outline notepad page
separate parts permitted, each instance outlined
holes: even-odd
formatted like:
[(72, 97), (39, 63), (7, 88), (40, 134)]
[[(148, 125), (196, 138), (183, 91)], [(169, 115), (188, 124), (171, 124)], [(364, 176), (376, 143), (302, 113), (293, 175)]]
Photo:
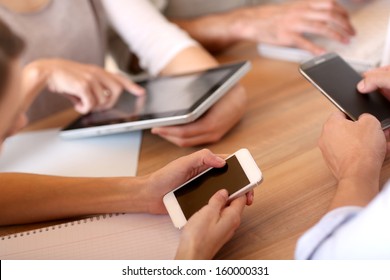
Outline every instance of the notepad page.
[(85, 177), (135, 176), (136, 175), (142, 135), (140, 131), (127, 133), (71, 140), (65, 140), (60, 137), (58, 128), (49, 130), (21, 133), (7, 139), (0, 155), (0, 172), (20, 172), (62, 176)]
[(173, 259), (178, 245), (180, 232), (171, 223), (169, 216), (163, 215), (133, 214), (113, 214), (60, 225), (23, 233), (18, 235), (12, 235), (0, 238), (0, 259), (84, 259), (97, 260), (102, 259), (106, 260), (125, 259)]

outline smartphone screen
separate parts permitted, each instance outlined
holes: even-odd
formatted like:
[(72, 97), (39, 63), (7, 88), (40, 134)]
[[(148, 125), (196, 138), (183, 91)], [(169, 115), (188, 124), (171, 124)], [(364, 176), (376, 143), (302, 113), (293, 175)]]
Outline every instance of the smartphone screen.
[(191, 181), (184, 186), (173, 192), (187, 220), (196, 212), (208, 203), (209, 199), (220, 189), (226, 189), (230, 195), (251, 183), (250, 182), (240, 164), (236, 156), (232, 156), (226, 160), (226, 165), (221, 168), (212, 168), (212, 169)]
[(378, 91), (367, 94), (362, 94), (357, 91), (357, 84), (363, 79), (358, 73), (341, 58), (338, 55), (312, 65), (305, 67), (305, 65), (301, 66), (302, 71), (324, 92), (343, 110), (344, 110), (351, 119), (357, 120), (362, 113), (369, 113), (375, 116), (382, 124), (383, 129), (390, 126), (390, 102)]

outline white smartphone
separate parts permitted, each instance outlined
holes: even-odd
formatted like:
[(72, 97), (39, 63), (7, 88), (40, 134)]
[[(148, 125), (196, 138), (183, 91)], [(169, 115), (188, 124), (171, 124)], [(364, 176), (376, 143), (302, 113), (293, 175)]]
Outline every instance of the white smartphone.
[(230, 201), (246, 193), (259, 184), (262, 180), (262, 173), (250, 153), (247, 149), (242, 149), (229, 156), (226, 160), (226, 165), (221, 168), (211, 168), (198, 175), (164, 196), (163, 201), (175, 227), (182, 228), (190, 217), (208, 203), (209, 199), (220, 189), (226, 189), (229, 194), (229, 201)]

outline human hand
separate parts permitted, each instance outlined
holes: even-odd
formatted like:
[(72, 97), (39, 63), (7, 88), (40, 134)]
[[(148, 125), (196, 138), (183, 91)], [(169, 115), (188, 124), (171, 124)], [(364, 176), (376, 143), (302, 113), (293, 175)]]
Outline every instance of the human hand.
[(135, 95), (139, 96), (144, 94), (144, 89), (121, 75), (108, 72), (100, 67), (93, 65), (82, 64), (71, 61), (59, 59), (36, 60), (24, 68), (25, 73), (24, 78), (28, 88), (34, 88), (37, 81), (41, 81), (50, 91), (64, 95), (70, 99), (74, 104), (75, 110), (83, 114), (93, 111), (101, 111), (113, 107), (124, 89)]
[(245, 112), (247, 99), (246, 93), (243, 87), (238, 85), (232, 89), (206, 112), (202, 117), (191, 123), (183, 125), (175, 126), (153, 128), (151, 133), (156, 134), (169, 141), (181, 147), (185, 147), (217, 142), (239, 121)]
[[(363, 74), (364, 78), (358, 83), (357, 88), (360, 93), (365, 94), (369, 93), (375, 90), (379, 90), (390, 102), (390, 66), (386, 66), (370, 70)], [(388, 140), (388, 135), (390, 135), (390, 128), (384, 131)]]
[(302, 1), (296, 1), (283, 4), (271, 5), (246, 8), (237, 11), (232, 29), (232, 33), (236, 34), (240, 39), (286, 46), (294, 46), (308, 51), (314, 54), (322, 54), (325, 50), (321, 47), (315, 44), (305, 37), (304, 34), (312, 34), (321, 36), (344, 43), (348, 43), (350, 37), (356, 33), (351, 25), (347, 11), (335, 0), (320, 0), (316, 1), (306, 0)]
[(241, 220), (241, 216), (247, 200), (246, 196), (242, 196), (234, 200), (227, 206), (228, 196), (228, 192), (225, 190), (220, 190), (210, 199), (208, 204), (192, 216), (184, 227), (177, 250), (176, 259), (211, 259), (227, 241), (231, 239), (239, 225)]
[[(166, 214), (167, 212), (163, 202), (163, 196), (166, 194), (200, 173), (211, 167), (220, 168), (226, 164), (225, 160), (206, 149), (205, 149), (175, 160), (159, 170), (145, 177), (146, 182), (143, 184), (142, 195), (143, 199), (149, 203), (146, 212), (154, 214)], [(253, 190), (247, 194), (247, 202), (249, 206), (252, 203), (253, 199)]]
[(364, 77), (363, 80), (358, 83), (357, 87), (358, 91), (364, 94), (371, 92), (375, 90), (380, 89), (384, 96), (389, 100), (390, 100), (390, 66), (387, 66), (375, 69), (374, 69), (364, 73)]
[(375, 0), (350, 0), (351, 2), (356, 3), (365, 3), (372, 2)]
[(386, 136), (382, 130), (379, 121), (373, 116), (368, 114), (364, 114), (355, 122), (347, 120), (344, 114), (340, 112), (333, 113), (325, 124), (319, 142), (319, 147), (328, 166), (334, 175), (339, 181), (348, 178), (358, 178), (365, 181), (379, 179), (379, 173), (387, 152), (389, 148), (386, 141)]
[(149, 204), (147, 212), (155, 214), (166, 214), (167, 212), (163, 202), (163, 196), (170, 191), (179, 186), (198, 174), (211, 167), (220, 168), (226, 164), (225, 160), (212, 153), (211, 151), (205, 149), (183, 157), (181, 157), (155, 172), (147, 176), (145, 187), (143, 188), (144, 192), (143, 196), (148, 200)]

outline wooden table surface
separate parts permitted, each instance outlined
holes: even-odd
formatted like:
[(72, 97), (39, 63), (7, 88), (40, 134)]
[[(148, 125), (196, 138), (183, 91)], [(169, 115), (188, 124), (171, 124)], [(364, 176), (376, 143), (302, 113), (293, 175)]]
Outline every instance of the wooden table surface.
[[(335, 107), (298, 74), (298, 64), (267, 59), (259, 56), (253, 45), (239, 45), (219, 57), (220, 62), (231, 62), (246, 59), (252, 61), (252, 69), (242, 80), (249, 97), (247, 112), (241, 122), (226, 136), (219, 143), (195, 148), (179, 148), (152, 134), (148, 131), (144, 132), (139, 162), (138, 175), (144, 175), (154, 171), (175, 159), (205, 147), (216, 153), (229, 154), (241, 148), (248, 148), (251, 152), (263, 173), (264, 181), (255, 191), (255, 203), (245, 209), (241, 225), (232, 240), (223, 247), (216, 257), (218, 259), (289, 259), (293, 258), (296, 241), (302, 233), (319, 220), (324, 213), (336, 189), (336, 182), (323, 160), (317, 144), (323, 124)], [(68, 111), (47, 119), (40, 123), (29, 126), (27, 130), (33, 130), (63, 125), (76, 116), (73, 112)], [(40, 224), (0, 227), (0, 235), (12, 233), (48, 225)], [(386, 160), (382, 172), (382, 184), (390, 175), (390, 163)]]

